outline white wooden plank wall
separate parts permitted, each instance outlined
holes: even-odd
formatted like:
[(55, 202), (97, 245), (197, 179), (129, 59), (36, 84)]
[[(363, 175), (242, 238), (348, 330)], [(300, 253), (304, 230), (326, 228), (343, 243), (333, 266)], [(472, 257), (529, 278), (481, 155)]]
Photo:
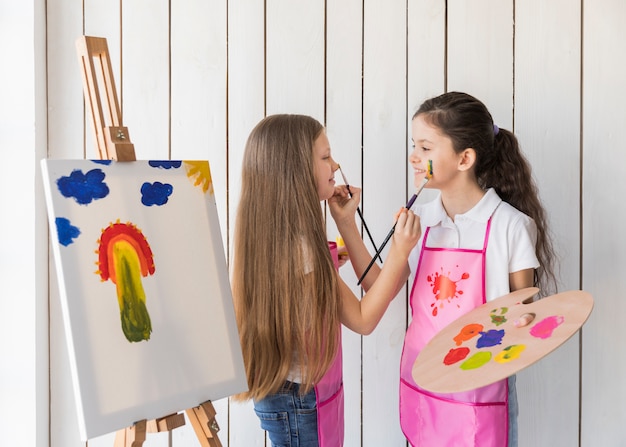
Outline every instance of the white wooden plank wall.
[[(580, 201), (578, 193), (565, 194), (560, 184), (565, 179), (575, 189), (580, 181), (580, 98), (581, 82), (580, 71), (581, 53), (580, 0), (565, 0), (558, 2), (534, 1), (516, 2), (515, 15), (515, 87), (514, 128), (534, 170), (535, 177), (548, 210), (557, 249), (562, 259), (560, 277), (562, 290), (580, 289), (579, 272), (580, 267), (579, 224)], [(579, 338), (577, 334), (564, 346), (542, 361), (518, 375), (518, 392), (520, 400), (520, 425), (528, 428), (520, 433), (520, 445), (550, 445), (575, 446), (578, 442), (577, 424), (579, 407)]]
[[(625, 290), (626, 242), (621, 224), (626, 216), (621, 200), (626, 192), (624, 140), (620, 132), (626, 120), (626, 66), (624, 62), (626, 5), (622, 0), (522, 0), (390, 0), (383, 2), (376, 0), (127, 0), (123, 2), (47, 0), (48, 95), (48, 156), (52, 158), (95, 158), (91, 125), (84, 117), (82, 85), (74, 43), (81, 34), (107, 37), (123, 112), (138, 158), (210, 159), (227, 257), (240, 188), (239, 175), (243, 148), (250, 130), (267, 113), (305, 113), (326, 124), (333, 152), (351, 183), (364, 188), (361, 209), (378, 244), (390, 228), (392, 217), (413, 190), (407, 178), (411, 115), (424, 99), (447, 90), (464, 90), (483, 99), (499, 126), (516, 131), (535, 172), (561, 258), (560, 288), (589, 290), (596, 297), (596, 307), (581, 336), (576, 334), (563, 348), (518, 375), (520, 446), (625, 446), (626, 363), (620, 345), (626, 306), (619, 292)], [(402, 290), (373, 334), (363, 338), (344, 329), (344, 375), (346, 394), (346, 446), (407, 446), (397, 421), (398, 366), (408, 314), (406, 290)], [(55, 275), (50, 275), (50, 447), (80, 446), (65, 342)], [(269, 446), (250, 405), (223, 400), (216, 402), (222, 444), (230, 447)], [(189, 424), (170, 433), (149, 436), (146, 447), (179, 447), (199, 445)], [(113, 433), (87, 442), (89, 447), (113, 446)], [(341, 269), (345, 279), (357, 294), (356, 279), (349, 266)], [(331, 240), (338, 234), (330, 218), (327, 234)], [(11, 175), (9, 168), (2, 166), (2, 175)]]
[(622, 298), (626, 284), (624, 270), (626, 263), (626, 240), (622, 224), (626, 211), (623, 202), (626, 185), (623, 166), (626, 161), (626, 145), (621, 135), (626, 119), (624, 104), (626, 100), (626, 66), (623, 59), (626, 30), (623, 25), (626, 17), (626, 4), (618, 0), (603, 0), (595, 2), (585, 2), (582, 76), (584, 80), (582, 118), (583, 128), (582, 149), (582, 285), (596, 295), (596, 308), (583, 332), (582, 411), (582, 445), (626, 445), (624, 401), (626, 394), (626, 363), (621, 353), (623, 319), (626, 314), (626, 301)]

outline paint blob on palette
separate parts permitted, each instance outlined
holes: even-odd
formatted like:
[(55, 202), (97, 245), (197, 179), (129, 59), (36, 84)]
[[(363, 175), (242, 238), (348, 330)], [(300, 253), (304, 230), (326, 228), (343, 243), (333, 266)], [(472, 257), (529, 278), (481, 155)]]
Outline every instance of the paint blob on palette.
[(529, 288), (514, 292), (482, 305), (456, 320), (435, 336), (423, 349), (416, 360), (413, 370), (413, 377), (418, 385), (429, 391), (446, 393), (465, 391), (487, 385), (510, 376), (538, 361), (569, 339), (586, 321), (593, 307), (593, 300), (590, 294), (583, 291), (569, 291), (541, 299), (534, 302), (530, 301), (539, 289)]

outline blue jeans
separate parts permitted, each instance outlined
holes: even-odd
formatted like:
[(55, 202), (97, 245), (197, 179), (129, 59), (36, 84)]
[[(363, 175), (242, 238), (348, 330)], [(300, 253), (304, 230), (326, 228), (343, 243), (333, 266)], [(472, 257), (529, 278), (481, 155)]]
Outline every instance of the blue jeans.
[(305, 395), (300, 395), (299, 391), (300, 387), (299, 383), (286, 382), (276, 394), (270, 395), (259, 401), (254, 401), (254, 409), (261, 422), (261, 427), (267, 432), (273, 447), (318, 447), (317, 401), (314, 389)]

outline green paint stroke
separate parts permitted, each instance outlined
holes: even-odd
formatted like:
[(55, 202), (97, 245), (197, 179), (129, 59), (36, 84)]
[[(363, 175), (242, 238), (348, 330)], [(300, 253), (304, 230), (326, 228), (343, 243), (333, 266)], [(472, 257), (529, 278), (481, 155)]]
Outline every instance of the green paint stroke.
[(113, 248), (115, 267), (117, 274), (117, 280), (116, 285), (119, 304), (122, 329), (127, 340), (131, 342), (138, 342), (149, 339), (152, 331), (151, 320), (146, 305), (146, 296), (141, 281), (140, 262), (134, 247), (126, 241), (118, 241)]
[(492, 355), (490, 351), (480, 351), (473, 355), (460, 365), (461, 370), (470, 370), (479, 368), (491, 360)]

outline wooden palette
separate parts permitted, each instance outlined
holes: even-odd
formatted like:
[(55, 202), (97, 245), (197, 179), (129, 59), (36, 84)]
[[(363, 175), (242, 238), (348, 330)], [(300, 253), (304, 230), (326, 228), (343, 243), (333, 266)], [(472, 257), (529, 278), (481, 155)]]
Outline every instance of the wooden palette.
[(486, 303), (456, 320), (439, 332), (424, 348), (417, 357), (412, 372), (415, 382), (421, 387), (431, 392), (448, 393), (465, 391), (485, 386), (510, 376), (540, 360), (565, 342), (580, 329), (592, 311), (593, 299), (589, 293), (582, 291), (567, 291), (525, 304), (540, 290), (534, 287), (519, 290)]

